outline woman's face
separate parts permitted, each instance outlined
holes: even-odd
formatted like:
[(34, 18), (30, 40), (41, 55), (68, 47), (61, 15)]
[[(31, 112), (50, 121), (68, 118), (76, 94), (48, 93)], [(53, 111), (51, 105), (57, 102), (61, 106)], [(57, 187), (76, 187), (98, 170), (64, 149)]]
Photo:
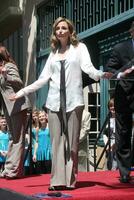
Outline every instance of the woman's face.
[(56, 27), (56, 33), (55, 31), (57, 39), (61, 42), (66, 41), (67, 42), (70, 36), (70, 33), (68, 25), (65, 21), (61, 21), (61, 23), (60, 21)]

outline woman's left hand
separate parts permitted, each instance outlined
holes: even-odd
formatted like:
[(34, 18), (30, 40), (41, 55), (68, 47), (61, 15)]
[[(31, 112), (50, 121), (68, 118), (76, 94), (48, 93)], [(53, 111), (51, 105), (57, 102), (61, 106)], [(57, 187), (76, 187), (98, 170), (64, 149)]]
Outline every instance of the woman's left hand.
[(101, 77), (103, 78), (110, 79), (113, 75), (113, 73), (109, 72), (104, 72), (103, 76)]

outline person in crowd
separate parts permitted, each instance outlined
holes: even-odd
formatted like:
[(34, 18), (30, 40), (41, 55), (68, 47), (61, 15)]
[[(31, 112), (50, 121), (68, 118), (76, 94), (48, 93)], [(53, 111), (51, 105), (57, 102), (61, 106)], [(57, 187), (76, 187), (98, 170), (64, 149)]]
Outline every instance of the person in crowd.
[(129, 168), (130, 170), (132, 163), (131, 145), (132, 125), (132, 114), (134, 111), (134, 21), (133, 21), (129, 30), (130, 34), (131, 34), (132, 38), (124, 42), (118, 44), (114, 46), (113, 50), (109, 59), (106, 66), (108, 70), (109, 71), (115, 73), (114, 78), (120, 79), (117, 82), (115, 90), (115, 99), (114, 103), (115, 107), (116, 131), (115, 130), (116, 136), (115, 134), (116, 148), (116, 157), (118, 164), (120, 175), (120, 182), (124, 183), (128, 183), (131, 179), (130, 172)]
[(48, 126), (48, 118), (47, 113), (43, 112), (45, 111), (40, 111), (39, 114), (39, 128), (36, 139), (36, 142), (34, 146), (33, 159), (33, 160), (35, 163), (36, 172), (40, 174), (43, 173), (50, 173), (51, 169), (51, 149), (50, 134)]
[(84, 106), (83, 90), (82, 83), (82, 70), (86, 73), (92, 78), (97, 81), (101, 78), (110, 78), (112, 74), (108, 72), (102, 72), (101, 70), (97, 70), (93, 65), (87, 48), (85, 44), (81, 42), (79, 42), (73, 25), (71, 21), (63, 17), (58, 17), (55, 21), (52, 28), (51, 45), (52, 51), (51, 51), (44, 68), (40, 76), (37, 81), (30, 85), (24, 88), (15, 94), (9, 96), (11, 101), (16, 100), (19, 98), (37, 90), (45, 84), (49, 82), (49, 89), (46, 103), (46, 107), (48, 110), (48, 122), (50, 130), (51, 137), (52, 151), (52, 159), (51, 178), (49, 190), (73, 189), (76, 187), (76, 183), (78, 170), (78, 152), (79, 138), (81, 123), (82, 114)]
[(4, 116), (1, 116), (0, 119), (0, 171), (2, 172), (4, 170), (4, 166), (7, 154), (9, 141), (9, 136), (7, 124), (6, 119)]
[(33, 158), (34, 151), (36, 144), (37, 137), (39, 129), (39, 111), (38, 109), (34, 109), (29, 111), (31, 112), (29, 113), (28, 114), (28, 125), (26, 134), (25, 139), (25, 159), (24, 163), (25, 171), (25, 175), (32, 173), (32, 174), (36, 174), (36, 170), (37, 171), (35, 166), (35, 162)]
[(35, 109), (32, 111), (32, 143), (34, 147), (35, 142), (36, 142), (39, 129), (39, 110)]
[(4, 114), (6, 118), (9, 129), (10, 137), (9, 145), (7, 154), (6, 159), (4, 170), (0, 175), (1, 178), (5, 178), (9, 179), (20, 178), (23, 176), (23, 160), (25, 144), (25, 133), (27, 114), (27, 109), (30, 105), (30, 103), (28, 97), (22, 97), (16, 101), (10, 101), (9, 98), (10, 95), (15, 93), (20, 90), (23, 86), (23, 83), (19, 75), (19, 72), (17, 66), (15, 62), (11, 57), (11, 56), (5, 46), (0, 46), (0, 96), (2, 108), (4, 112)]
[(82, 115), (81, 127), (80, 134), (80, 140), (83, 140), (86, 136), (88, 132), (89, 134), (91, 123), (91, 113), (87, 111), (84, 109)]
[[(24, 173), (25, 175), (29, 175), (30, 173), (30, 153), (29, 149), (30, 139), (29, 134), (30, 133), (26, 132), (25, 137), (25, 149), (24, 164)], [(33, 163), (31, 163), (32, 165), (32, 169), (33, 167)]]
[(39, 110), (38, 109), (34, 109), (32, 112), (32, 127), (33, 129), (36, 128), (38, 129), (39, 127)]
[(88, 169), (88, 160), (89, 158), (88, 159), (89, 153), (88, 155), (89, 151), (88, 152), (89, 145), (87, 135), (88, 134), (89, 134), (91, 123), (91, 113), (87, 111), (84, 108), (82, 115), (81, 126), (80, 133), (79, 144), (78, 161), (78, 170), (81, 171), (87, 171)]
[(115, 113), (114, 102), (114, 98), (111, 98), (108, 103), (108, 109), (110, 113), (109, 117), (109, 121), (104, 130), (103, 137), (105, 145), (107, 145), (106, 153), (107, 167), (108, 170), (117, 170), (118, 168), (116, 157), (115, 148), (116, 150), (115, 143)]

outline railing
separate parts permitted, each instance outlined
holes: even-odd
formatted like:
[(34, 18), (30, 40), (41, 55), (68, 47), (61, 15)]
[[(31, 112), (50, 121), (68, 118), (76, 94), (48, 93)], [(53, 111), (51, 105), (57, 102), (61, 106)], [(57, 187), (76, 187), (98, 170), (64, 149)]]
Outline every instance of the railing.
[[(100, 131), (100, 133), (98, 135), (94, 144), (94, 171), (96, 171), (99, 164), (100, 163), (103, 156), (107, 148), (108, 145), (110, 150), (111, 149), (110, 146), (110, 121), (111, 113), (109, 112)], [(105, 129), (108, 124), (108, 141), (104, 147), (102, 153), (100, 154), (100, 158), (99, 156), (97, 160), (96, 151), (98, 144), (99, 140), (101, 137), (103, 133), (103, 132)]]

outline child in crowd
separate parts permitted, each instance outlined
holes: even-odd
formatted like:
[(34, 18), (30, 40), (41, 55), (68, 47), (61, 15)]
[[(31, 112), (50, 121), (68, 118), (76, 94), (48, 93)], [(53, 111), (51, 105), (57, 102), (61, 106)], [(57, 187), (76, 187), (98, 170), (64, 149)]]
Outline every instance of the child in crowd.
[(51, 171), (51, 148), (50, 135), (48, 125), (48, 117), (46, 112), (44, 111), (40, 111), (38, 116), (39, 118), (39, 129), (37, 133), (36, 141), (34, 147), (34, 151), (33, 160), (35, 163), (37, 173), (50, 173)]
[(2, 172), (4, 170), (4, 166), (5, 162), (8, 149), (9, 138), (9, 134), (7, 128), (7, 122), (5, 118), (6, 117), (1, 116), (0, 119), (0, 171)]
[[(110, 120), (108, 125), (107, 123), (106, 129), (104, 131), (104, 136), (103, 134), (105, 146), (107, 143), (108, 145), (106, 152), (107, 164), (107, 169), (110, 170), (116, 170), (118, 168), (116, 159), (115, 148), (115, 115), (114, 102), (114, 98), (111, 98), (108, 103), (108, 107), (110, 114)], [(110, 142), (110, 145), (109, 144)], [(110, 150), (109, 148), (110, 147)]]

